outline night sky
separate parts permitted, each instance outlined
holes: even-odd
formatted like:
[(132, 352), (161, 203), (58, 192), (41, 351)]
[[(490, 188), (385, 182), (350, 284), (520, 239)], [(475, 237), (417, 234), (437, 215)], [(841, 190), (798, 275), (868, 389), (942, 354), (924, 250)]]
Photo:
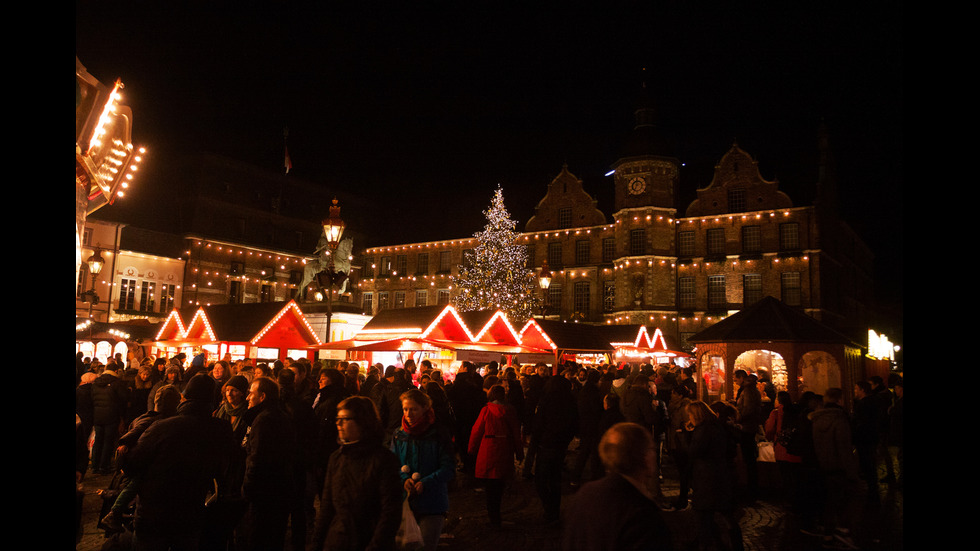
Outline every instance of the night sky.
[(153, 179), (153, 160), (191, 152), (212, 152), (282, 173), (285, 128), (295, 177), (377, 198), (380, 208), (368, 216), (382, 243), (398, 243), (471, 236), (485, 224), (482, 214), (499, 184), (513, 217), (523, 224), (565, 163), (609, 215), (612, 211), (612, 178), (605, 177), (632, 125), (632, 112), (644, 84), (658, 109), (659, 125), (683, 164), (679, 213), (709, 181), (715, 164), (734, 142), (757, 158), (763, 177), (776, 180), (797, 206), (813, 203), (817, 134), (821, 120), (827, 125), (837, 166), (843, 216), (874, 250), (882, 299), (901, 310), (903, 255), (903, 17), (900, 4), (851, 2), (683, 1), (590, 4), (591, 8), (569, 9), (560, 3), (446, 2), (358, 2), (339, 8), (332, 2), (138, 2), (76, 1), (76, 56), (101, 82), (124, 81), (126, 102), (134, 111), (134, 142), (151, 150), (146, 172), (128, 200), (138, 201), (140, 185), (163, 185)]

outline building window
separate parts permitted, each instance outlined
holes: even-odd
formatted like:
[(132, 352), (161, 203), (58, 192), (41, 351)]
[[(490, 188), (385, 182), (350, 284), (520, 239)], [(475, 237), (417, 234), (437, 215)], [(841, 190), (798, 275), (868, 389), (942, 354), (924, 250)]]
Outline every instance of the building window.
[(144, 281), (141, 286), (140, 306), (140, 310), (146, 312), (151, 312), (155, 311), (155, 301), (156, 283), (152, 282)]
[(758, 253), (762, 252), (761, 226), (744, 226), (742, 229), (742, 253)]
[(391, 275), (392, 265), (392, 261), (390, 256), (382, 256), (379, 267), (379, 274), (382, 278)]
[(263, 284), (260, 290), (260, 302), (264, 303), (273, 302), (275, 301), (275, 293), (273, 285)]
[(690, 257), (695, 256), (696, 249), (695, 246), (695, 232), (691, 231), (684, 231), (678, 233), (678, 255), (684, 257)]
[(706, 231), (707, 253), (709, 255), (724, 255), (726, 252), (726, 245), (725, 228), (713, 228)]
[(420, 289), (415, 291), (415, 307), (422, 307), (427, 306), (428, 291), (425, 289)]
[(590, 312), (590, 300), (591, 296), (590, 289), (590, 283), (586, 281), (575, 282), (573, 289), (573, 294), (574, 312), (586, 315), (587, 317)]
[(428, 274), (429, 270), (429, 258), (428, 253), (419, 253), (416, 260), (416, 274), (420, 275), (424, 275)]
[(378, 310), (379, 312), (388, 308), (389, 306), (389, 296), (388, 292), (382, 291), (378, 293)]
[(760, 274), (743, 274), (743, 306), (748, 306), (756, 302), (762, 298), (762, 278)]
[(779, 230), (780, 240), (780, 249), (784, 251), (792, 251), (800, 249), (799, 229), (799, 224), (792, 222), (780, 224)]
[(121, 281), (119, 301), (118, 309), (123, 310), (135, 310), (136, 286), (136, 279), (122, 279)]
[(630, 231), (630, 256), (641, 256), (646, 254), (646, 233), (644, 229), (635, 229)]
[(691, 277), (682, 277), (678, 279), (678, 308), (684, 310), (694, 310), (696, 303), (695, 278)]
[(447, 273), (451, 272), (452, 262), (451, 251), (440, 251), (440, 257), (439, 272)]
[(609, 263), (616, 259), (616, 243), (615, 238), (604, 238), (602, 242), (602, 261), (605, 263)]
[(407, 275), (407, 255), (397, 255), (396, 258), (394, 275), (399, 275), (403, 276)]
[(530, 269), (536, 266), (536, 260), (535, 253), (536, 249), (534, 245), (525, 245), (526, 253), (526, 268)]
[(242, 303), (243, 297), (243, 283), (239, 280), (231, 280), (229, 286), (228, 302), (231, 304), (238, 304)]
[(405, 291), (394, 291), (394, 308), (400, 309), (405, 307), (405, 303), (406, 295)]
[(362, 294), (362, 308), (365, 313), (369, 314), (373, 314), (373, 293), (367, 292)]
[(708, 305), (709, 309), (714, 309), (727, 308), (726, 281), (724, 275), (714, 275), (708, 277)]
[(746, 190), (743, 188), (732, 188), (727, 191), (728, 207), (728, 211), (733, 213), (736, 212), (743, 212), (747, 208), (746, 197)]
[(451, 297), (449, 289), (438, 289), (437, 305), (442, 306), (448, 305), (450, 302), (450, 297)]
[(615, 310), (615, 283), (612, 279), (607, 281), (603, 282), (603, 309), (606, 313)]
[(563, 266), (562, 257), (562, 242), (552, 242), (548, 244), (548, 263), (550, 268), (560, 268)]
[(802, 294), (800, 272), (786, 272), (781, 274), (781, 294), (782, 300), (786, 305), (793, 306), (802, 306)]
[(168, 312), (174, 307), (175, 299), (175, 285), (163, 284), (162, 283), (161, 288), (160, 313)]
[(590, 250), (591, 242), (588, 240), (578, 240), (576, 242), (575, 249), (576, 265), (587, 265), (590, 261)]
[(550, 309), (559, 309), (561, 305), (562, 291), (562, 286), (553, 284), (548, 288), (546, 302), (546, 306)]
[(564, 207), (558, 209), (558, 228), (568, 228), (572, 226), (572, 209), (569, 207)]
[(243, 262), (239, 262), (235, 261), (236, 262), (231, 262), (229, 270), (229, 275), (242, 275), (245, 271)]
[(375, 273), (374, 257), (364, 257), (364, 266), (363, 273), (365, 278), (373, 278)]

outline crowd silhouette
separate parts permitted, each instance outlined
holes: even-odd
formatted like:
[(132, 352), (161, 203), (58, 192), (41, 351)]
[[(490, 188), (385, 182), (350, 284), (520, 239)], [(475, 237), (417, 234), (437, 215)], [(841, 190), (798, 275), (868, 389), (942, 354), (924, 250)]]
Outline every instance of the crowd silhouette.
[[(513, 523), (501, 515), (505, 487), (518, 475), (532, 480), (543, 511), (539, 523), (562, 528), (562, 549), (670, 549), (670, 529), (660, 513), (690, 509), (697, 519), (700, 549), (743, 549), (742, 536), (735, 514), (737, 501), (755, 499), (759, 491), (760, 443), (771, 445), (778, 470), (778, 491), (801, 521), (802, 531), (831, 547), (856, 549), (847, 503), (861, 496), (875, 500), (880, 484), (903, 485), (903, 382), (900, 376), (858, 382), (847, 404), (842, 388), (804, 394), (797, 400), (759, 373), (734, 372), (735, 397), (710, 402), (698, 387), (695, 370), (671, 365), (476, 365), (464, 361), (456, 374), (444, 374), (426, 361), (390, 366), (337, 362), (322, 365), (305, 360), (256, 363), (228, 358), (207, 363), (205, 354), (132, 362), (116, 357), (103, 363), (76, 356), (76, 483), (91, 473), (112, 476), (114, 491), (108, 493), (99, 525), (123, 549), (258, 550), (435, 549), (446, 526), (452, 488), (467, 484), (486, 494), (486, 522), (492, 530)], [(679, 493), (669, 499), (662, 492), (665, 461), (670, 463)]]

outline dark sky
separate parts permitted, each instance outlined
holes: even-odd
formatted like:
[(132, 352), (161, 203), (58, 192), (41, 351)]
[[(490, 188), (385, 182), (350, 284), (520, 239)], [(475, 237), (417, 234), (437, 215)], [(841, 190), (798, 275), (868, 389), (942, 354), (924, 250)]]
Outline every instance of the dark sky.
[[(206, 150), (282, 172), (285, 127), (296, 177), (376, 198), (382, 208), (370, 215), (372, 225), (398, 230), (398, 243), (467, 236), (483, 227), (482, 213), (500, 184), (509, 210), (523, 224), (565, 162), (607, 214), (611, 214), (611, 179), (604, 177), (632, 125), (632, 109), (644, 81), (658, 108), (660, 129), (676, 143), (676, 154), (683, 163), (681, 214), (697, 188), (708, 185), (714, 165), (735, 141), (758, 160), (763, 177), (776, 179), (797, 205), (813, 202), (817, 127), (826, 122), (837, 162), (843, 215), (878, 255), (879, 287), (893, 298), (901, 296), (903, 232), (903, 43), (901, 6), (864, 2), (674, 1), (593, 4), (593, 8), (569, 9), (556, 2), (352, 2), (340, 9), (331, 2), (140, 2), (76, 1), (76, 56), (101, 81), (124, 80), (126, 101), (134, 110), (134, 140), (158, 157)], [(154, 185), (151, 163), (142, 185)]]

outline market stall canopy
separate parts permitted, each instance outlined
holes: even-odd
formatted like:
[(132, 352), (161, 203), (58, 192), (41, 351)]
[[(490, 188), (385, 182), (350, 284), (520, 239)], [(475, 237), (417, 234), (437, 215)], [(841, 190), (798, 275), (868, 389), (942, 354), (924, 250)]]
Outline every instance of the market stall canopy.
[(151, 323), (145, 320), (135, 320), (127, 322), (107, 323), (84, 318), (76, 317), (76, 340), (102, 339), (114, 341), (141, 342), (153, 340), (160, 329), (160, 323)]
[(466, 350), (506, 354), (539, 353), (548, 351), (537, 346), (523, 343), (504, 313), (499, 311), (475, 311), (460, 313), (452, 306), (438, 306), (384, 310), (375, 315), (352, 339), (319, 345), (321, 349), (344, 349), (353, 351)]
[(306, 348), (323, 344), (294, 300), (284, 303), (280, 302), (219, 305), (192, 308), (176, 309), (168, 316), (156, 338), (157, 344), (172, 346), (196, 346), (221, 342), (228, 343), (247, 343), (254, 346), (289, 348)]
[(659, 328), (652, 328), (642, 325), (606, 325), (598, 329), (617, 351), (637, 356), (674, 357), (690, 357), (688, 353), (682, 350), (680, 346), (671, 339), (669, 340)]
[(741, 342), (780, 342), (840, 344), (858, 346), (849, 338), (806, 314), (803, 310), (791, 307), (770, 295), (748, 307), (690, 337), (688, 341), (695, 344), (710, 343)]
[(599, 326), (542, 319), (532, 319), (527, 322), (521, 332), (521, 342), (527, 346), (551, 350), (558, 354), (573, 354), (577, 353), (592, 354), (604, 354), (613, 352), (614, 348), (608, 339), (604, 337)]

